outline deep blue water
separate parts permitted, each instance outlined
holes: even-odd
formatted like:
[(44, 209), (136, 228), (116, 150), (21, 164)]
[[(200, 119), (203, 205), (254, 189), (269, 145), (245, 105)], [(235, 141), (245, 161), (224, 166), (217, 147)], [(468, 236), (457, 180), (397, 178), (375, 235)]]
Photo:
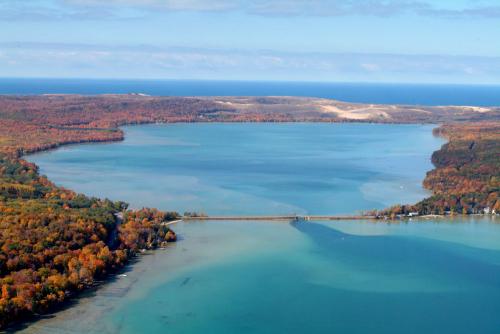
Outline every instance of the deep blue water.
[(82, 79), (11, 79), (5, 78), (0, 80), (0, 94), (39, 94), (60, 93), (89, 94), (122, 93), (143, 93), (151, 95), (168, 96), (303, 96), (328, 98), (351, 102), (387, 104), (449, 105), (500, 106), (500, 86), (476, 85), (435, 85), (413, 84), (380, 84), (358, 83), (319, 83), (283, 82), (215, 81), (177, 80), (104, 80)]

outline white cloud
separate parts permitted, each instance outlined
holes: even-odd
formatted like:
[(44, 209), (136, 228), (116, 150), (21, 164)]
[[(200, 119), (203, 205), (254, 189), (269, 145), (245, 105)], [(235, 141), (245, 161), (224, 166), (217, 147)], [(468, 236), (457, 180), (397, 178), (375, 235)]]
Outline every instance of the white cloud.
[(238, 1), (222, 0), (214, 0), (210, 1), (202, 0), (109, 0), (105, 1), (99, 0), (60, 0), (64, 4), (76, 6), (89, 6), (108, 7), (112, 6), (125, 7), (148, 8), (153, 9), (177, 10), (196, 11), (214, 11), (234, 9), (238, 7)]
[(216, 79), (295, 80), (332, 81), (395, 81), (486, 83), (500, 83), (500, 57), (483, 57), (428, 55), (370, 54), (303, 53), (299, 52), (259, 51), (216, 49), (134, 46), (136, 47), (65, 44), (17, 43), (2, 43), (0, 47), (2, 54), (0, 58), (0, 71), (5, 76), (84, 77), (94, 77), (121, 78), (125, 77), (144, 78)]
[(131, 11), (143, 14), (179, 11), (219, 12), (224, 11), (239, 11), (254, 15), (269, 16), (346, 16), (350, 15), (367, 16), (392, 16), (406, 14), (451, 18), (500, 18), (500, 4), (496, 1), (482, 1), (468, 2), (451, 6), (431, 0), (105, 0), (34, 0), (30, 1), (8, 0), (0, 0), (0, 18), (5, 20), (62, 19), (103, 19), (128, 17)]

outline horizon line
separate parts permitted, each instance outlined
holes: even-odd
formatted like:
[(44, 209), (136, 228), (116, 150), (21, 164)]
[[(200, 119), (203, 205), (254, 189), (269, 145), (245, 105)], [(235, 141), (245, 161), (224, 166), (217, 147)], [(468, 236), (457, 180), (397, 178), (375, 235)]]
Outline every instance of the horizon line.
[(34, 76), (35, 77), (21, 76), (16, 77), (8, 76), (4, 77), (0, 75), (0, 80), (77, 80), (100, 81), (134, 81), (138, 82), (157, 81), (202, 82), (226, 82), (249, 83), (268, 83), (313, 84), (344, 84), (367, 85), (411, 85), (446, 86), (491, 86), (493, 87), (500, 86), (500, 82), (496, 83), (485, 83), (441, 82), (422, 82), (418, 81), (414, 82), (404, 81), (327, 81), (301, 80), (280, 80), (258, 79), (226, 79), (216, 78), (212, 79), (202, 78), (129, 78), (125, 77), (121, 78), (103, 77), (56, 77)]

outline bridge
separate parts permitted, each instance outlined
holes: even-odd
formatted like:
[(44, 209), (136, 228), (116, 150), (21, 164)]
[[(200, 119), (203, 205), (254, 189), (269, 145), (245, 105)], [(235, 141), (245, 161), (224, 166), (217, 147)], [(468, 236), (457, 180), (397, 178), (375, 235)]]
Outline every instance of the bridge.
[(296, 215), (270, 216), (252, 216), (239, 215), (235, 216), (185, 216), (181, 217), (177, 220), (164, 223), (164, 225), (171, 225), (183, 221), (280, 221), (284, 222), (297, 221), (329, 221), (352, 220), (371, 220), (378, 219), (374, 216), (350, 215)]

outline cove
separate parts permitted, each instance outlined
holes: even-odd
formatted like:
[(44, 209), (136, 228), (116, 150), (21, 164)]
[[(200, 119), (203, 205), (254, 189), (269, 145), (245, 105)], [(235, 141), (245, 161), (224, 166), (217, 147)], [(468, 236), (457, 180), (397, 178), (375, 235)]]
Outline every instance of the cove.
[[(144, 256), (122, 275), (55, 316), (32, 324), (24, 330), (33, 333), (313, 333), (497, 333), (500, 323), (497, 313), (500, 305), (500, 226), (494, 218), (469, 217), (450, 220), (432, 220), (405, 222), (312, 222), (290, 223), (254, 222), (195, 222), (176, 224), (174, 228), (181, 240), (167, 248)], [(29, 157), (56, 183), (87, 194), (129, 201), (135, 207), (154, 206), (167, 210), (195, 210), (215, 214), (282, 214), (286, 213), (333, 214), (384, 207), (393, 203), (417, 201), (427, 195), (420, 185), (426, 171), (431, 170), (430, 156), (444, 141), (431, 135), (432, 126), (408, 125), (335, 124), (180, 124), (125, 127), (126, 139), (121, 143), (70, 146)]]

